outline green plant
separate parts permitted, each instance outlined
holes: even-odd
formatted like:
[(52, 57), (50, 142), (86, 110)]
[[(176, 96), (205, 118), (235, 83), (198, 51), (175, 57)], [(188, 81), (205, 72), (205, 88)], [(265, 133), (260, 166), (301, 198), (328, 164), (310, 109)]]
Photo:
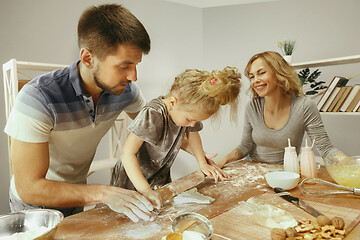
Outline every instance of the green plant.
[(284, 55), (292, 55), (292, 53), (293, 53), (295, 49), (295, 45), (296, 41), (293, 41), (286, 40), (278, 42), (278, 46), (282, 51)]
[(309, 68), (307, 68), (302, 70), (297, 74), (302, 82), (303, 85), (310, 83), (310, 90), (306, 91), (305, 94), (308, 95), (314, 95), (319, 93), (319, 91), (327, 88), (327, 86), (323, 85), (326, 82), (322, 81), (316, 81), (316, 79), (320, 76), (321, 72), (317, 69), (313, 72), (311, 73)]

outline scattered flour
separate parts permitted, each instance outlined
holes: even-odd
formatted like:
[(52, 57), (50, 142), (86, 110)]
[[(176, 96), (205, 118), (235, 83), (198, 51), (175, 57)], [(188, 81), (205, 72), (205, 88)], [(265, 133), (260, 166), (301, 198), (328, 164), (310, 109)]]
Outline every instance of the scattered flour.
[(144, 224), (142, 227), (134, 229), (131, 229), (124, 233), (127, 238), (136, 239), (143, 239), (148, 238), (155, 235), (161, 231), (162, 229), (158, 224), (154, 223), (150, 223), (148, 224)]

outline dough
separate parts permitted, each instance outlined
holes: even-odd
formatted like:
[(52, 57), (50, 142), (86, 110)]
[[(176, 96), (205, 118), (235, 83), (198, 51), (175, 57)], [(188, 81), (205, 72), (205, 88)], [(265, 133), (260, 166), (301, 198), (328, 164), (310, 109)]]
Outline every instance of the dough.
[(253, 218), (261, 225), (270, 228), (278, 228), (285, 229), (289, 227), (293, 227), (297, 225), (297, 221), (287, 212), (284, 210), (268, 204), (260, 204), (256, 202), (253, 198), (249, 198), (246, 202), (239, 202), (244, 208), (242, 213), (247, 216), (251, 216)]
[(173, 200), (174, 204), (181, 204), (192, 203), (205, 204), (209, 204), (215, 201), (216, 200), (208, 196), (206, 196), (198, 192), (197, 188), (195, 187), (176, 196)]

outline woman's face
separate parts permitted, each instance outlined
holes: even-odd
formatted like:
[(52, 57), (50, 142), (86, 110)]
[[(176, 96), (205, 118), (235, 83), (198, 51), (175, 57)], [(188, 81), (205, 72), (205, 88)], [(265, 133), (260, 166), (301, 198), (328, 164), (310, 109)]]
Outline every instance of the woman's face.
[(262, 58), (257, 58), (251, 65), (249, 73), (250, 83), (253, 90), (261, 97), (269, 96), (274, 93), (280, 90), (280, 88), (277, 84), (277, 79), (275, 73), (272, 69)]

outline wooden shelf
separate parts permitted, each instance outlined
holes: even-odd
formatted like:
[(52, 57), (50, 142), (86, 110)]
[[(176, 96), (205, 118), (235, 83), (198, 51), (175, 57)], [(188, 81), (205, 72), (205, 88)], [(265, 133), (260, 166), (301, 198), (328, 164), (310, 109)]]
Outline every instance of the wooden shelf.
[(360, 112), (320, 112), (321, 115), (328, 115), (333, 116), (338, 115), (345, 116), (343, 115), (350, 116), (360, 116)]
[(352, 55), (354, 56), (349, 56), (336, 58), (332, 58), (307, 62), (295, 63), (291, 65), (296, 69), (305, 68), (320, 67), (338, 65), (356, 63), (360, 63), (360, 55)]

